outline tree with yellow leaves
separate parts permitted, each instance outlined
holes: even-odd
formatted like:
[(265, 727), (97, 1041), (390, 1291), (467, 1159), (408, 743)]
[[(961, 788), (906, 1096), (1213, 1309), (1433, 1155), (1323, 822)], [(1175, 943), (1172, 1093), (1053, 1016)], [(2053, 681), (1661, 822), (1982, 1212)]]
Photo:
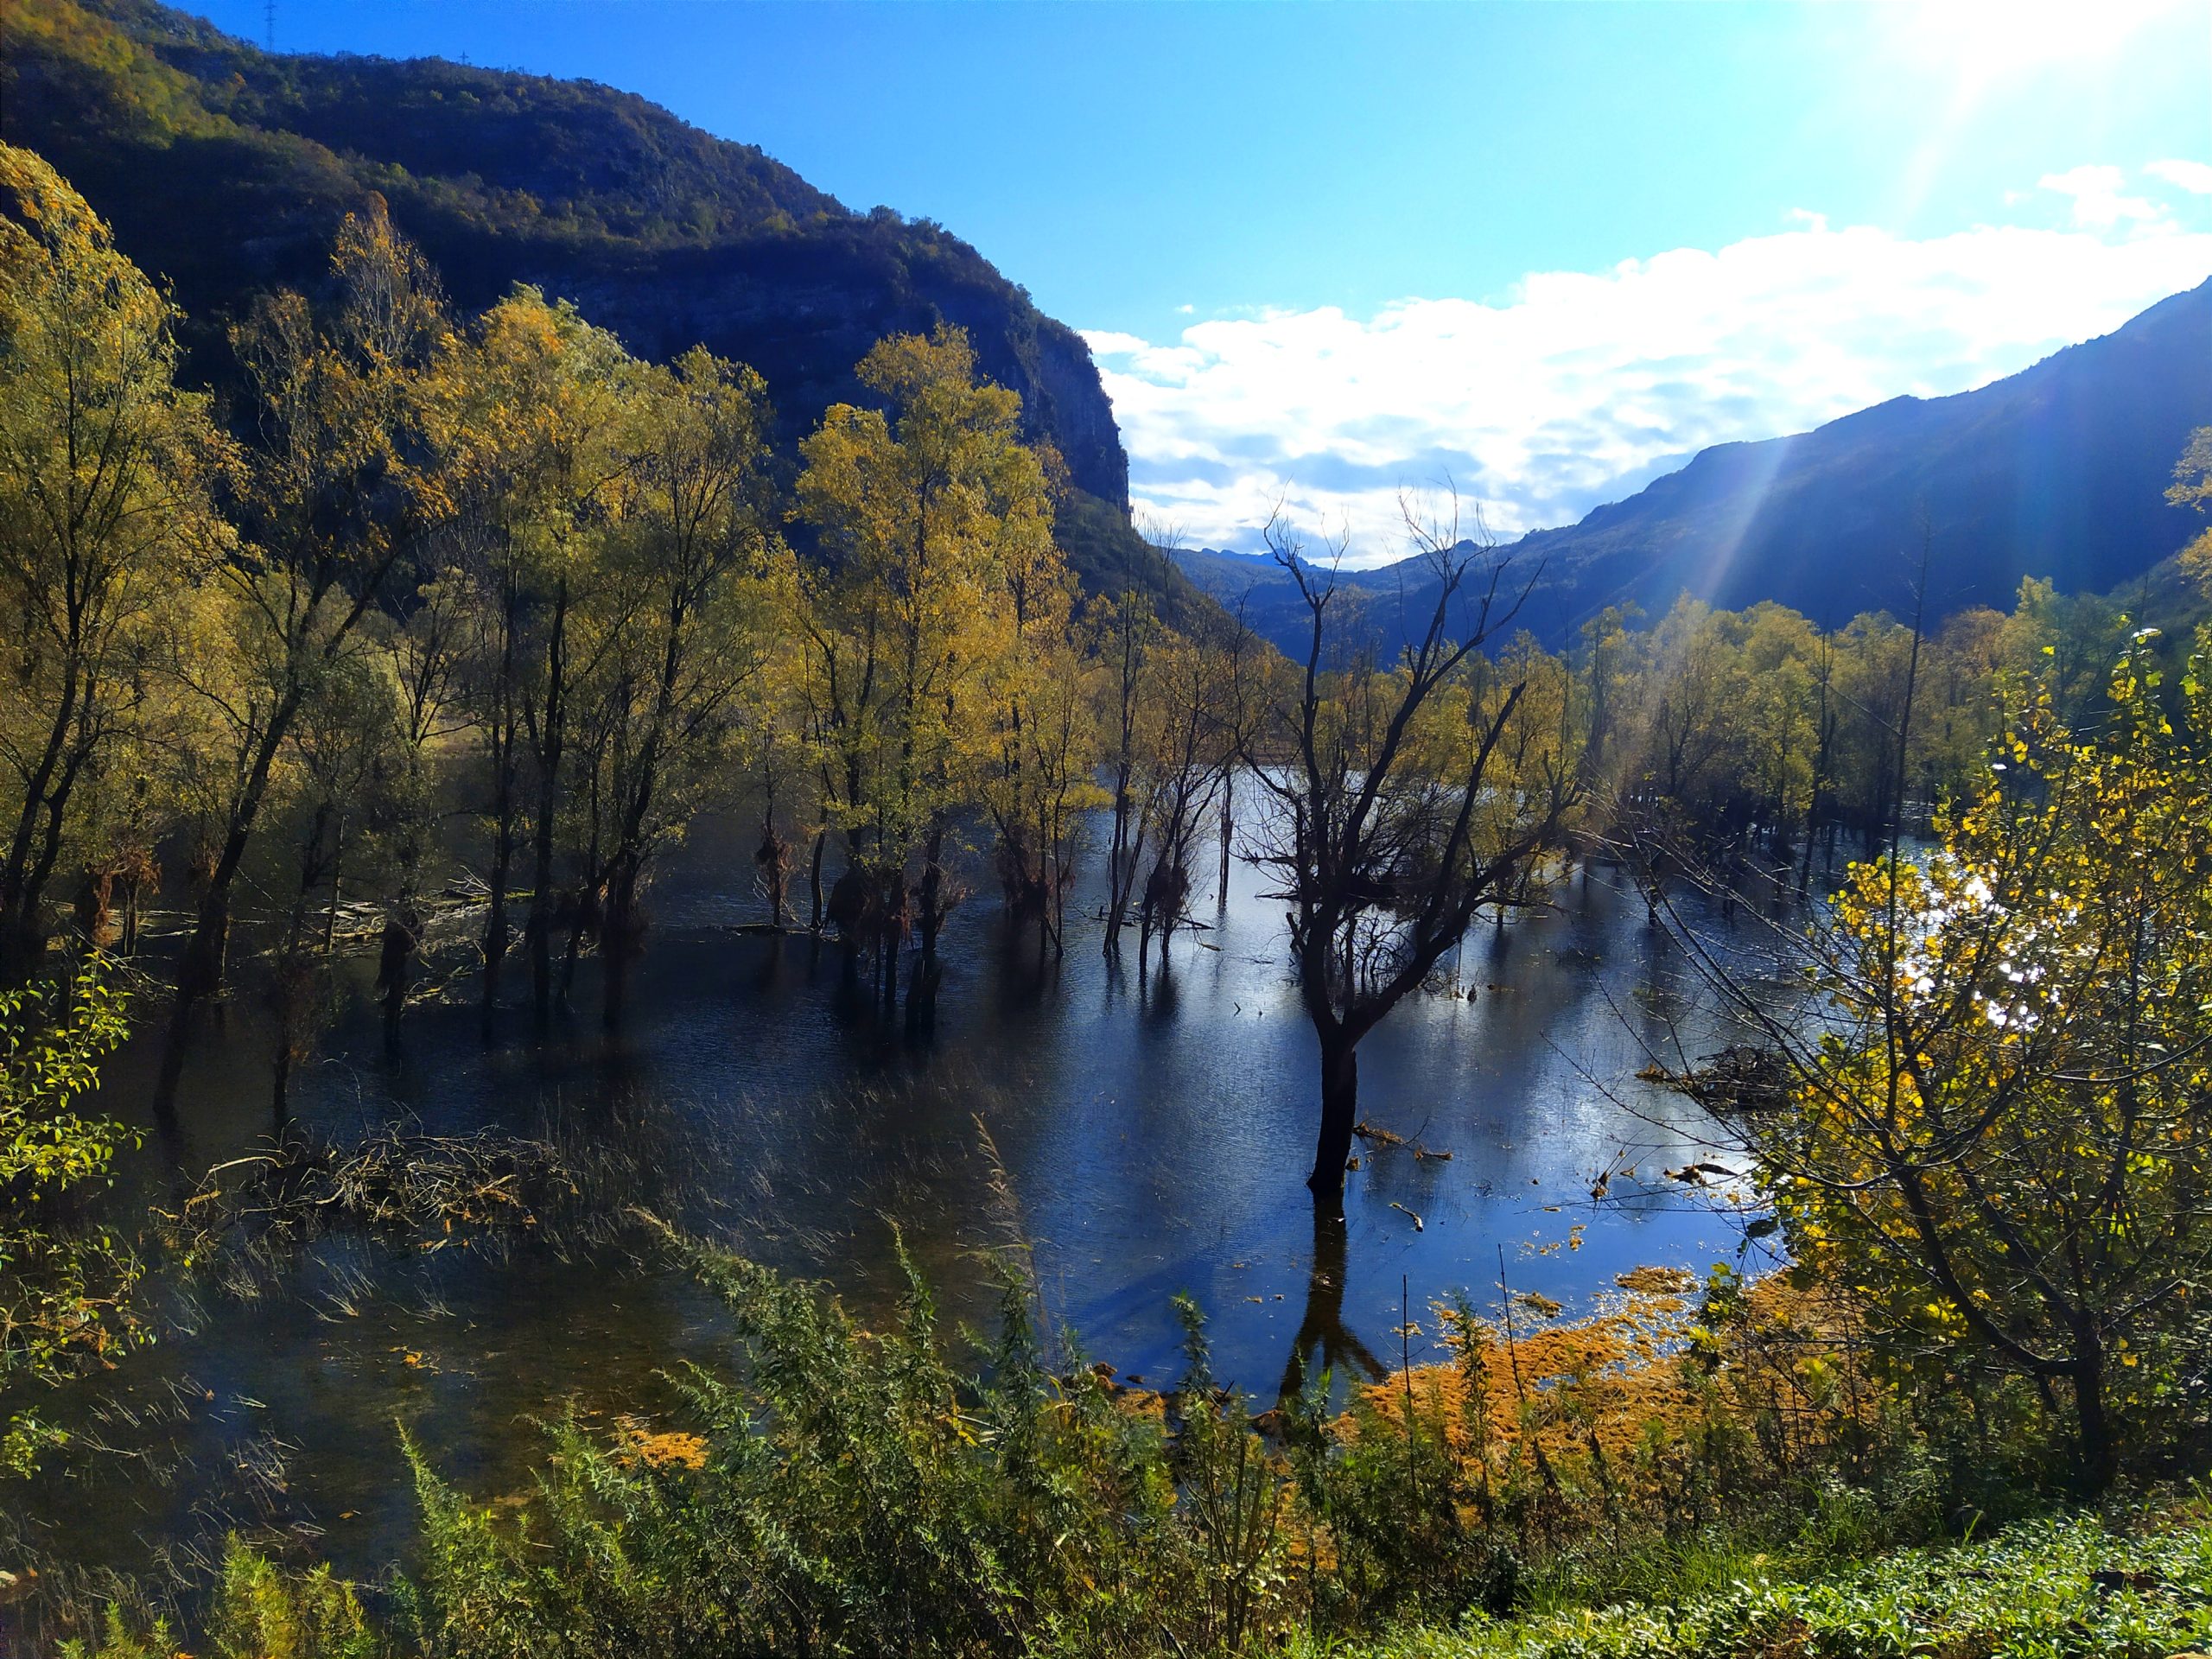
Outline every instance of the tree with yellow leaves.
[[(2193, 508), (2201, 514), (2212, 506), (2212, 427), (2197, 429), (2174, 469), (2174, 480), (2165, 498), (2172, 505)], [(2212, 529), (2207, 529), (2194, 538), (2180, 555), (2183, 566), (2201, 588), (2212, 588)]]
[(396, 570), (453, 512), (444, 464), (453, 443), (445, 367), (454, 342), (434, 276), (423, 257), (394, 229), (379, 200), (344, 221), (332, 257), (334, 302), (322, 311), (293, 291), (266, 298), (232, 338), (250, 384), (257, 442), (247, 446), (238, 493), (242, 536), (214, 573), (215, 601), (226, 613), (243, 667), (214, 701), (226, 732), (218, 815), (192, 931), (178, 963), (170, 1030), (154, 1099), (157, 1116), (169, 1121), (196, 1011), (223, 982), (234, 884), (277, 772), (279, 759), (305, 704), (348, 652), (362, 647)]
[(481, 999), (486, 1020), (499, 1000), (505, 962), (515, 939), (510, 913), (516, 862), (526, 834), (533, 865), (524, 941), (531, 965), (533, 1003), (541, 1021), (551, 1014), (559, 826), (568, 772), (572, 687), (592, 666), (579, 649), (575, 615), (607, 579), (607, 545), (630, 509), (632, 455), (621, 435), (632, 417), (641, 368), (612, 334), (589, 325), (567, 303), (549, 303), (537, 290), (522, 287), (486, 313), (451, 368), (459, 450), (452, 554), (459, 580), (470, 589), (475, 626), (467, 680), (488, 769), (490, 849)]
[[(980, 778), (982, 799), (995, 830), (995, 859), (1010, 919), (1038, 925), (1040, 949), (1063, 950), (1065, 896), (1073, 874), (1073, 844), (1083, 812), (1109, 798), (1094, 780), (1098, 735), (1088, 670), (1074, 639), (1074, 581), (1053, 541), (1019, 520), (1011, 524), (1000, 566), (1009, 631), (1007, 645), (987, 667), (984, 696), (988, 734)], [(1048, 479), (1056, 470), (1057, 456), (1044, 455)]]
[(808, 694), (827, 753), (830, 813), (845, 837), (849, 867), (832, 894), (832, 915), (849, 938), (874, 946), (880, 971), (912, 926), (921, 943), (912, 991), (925, 1016), (934, 986), (940, 930), (959, 896), (949, 858), (958, 808), (976, 800), (991, 747), (991, 669), (1018, 647), (1009, 573), (1041, 568), (1050, 556), (1053, 511), (1045, 462), (1020, 441), (1019, 396), (976, 378), (974, 352), (960, 330), (942, 327), (932, 337), (899, 336), (881, 340), (860, 365), (860, 379), (887, 407), (834, 406), (804, 444), (797, 511), (815, 533), (822, 556), (807, 577)]
[(176, 388), (173, 307), (113, 245), (107, 229), (74, 190), (30, 152), (0, 144), (0, 607), (11, 620), (4, 646), (12, 694), (0, 711), (0, 755), (8, 791), (0, 810), (0, 984), (19, 983), (35, 967), (48, 931), (43, 908), (68, 836), (155, 696), (153, 668), (177, 596), (225, 544), (225, 530), (210, 505), (208, 487), (226, 465), (227, 448), (209, 422), (205, 398)]
[(1716, 973), (1741, 1014), (1762, 1026), (1796, 1078), (1795, 1105), (1745, 1125), (1797, 1262), (1857, 1294), (1894, 1364), (1937, 1388), (2018, 1377), (2049, 1408), (2070, 1416), (2079, 1486), (2097, 1492), (2114, 1478), (2121, 1445), (2152, 1431), (2178, 1380), (2173, 1360), (2212, 1274), (2212, 1119), (2202, 1108), (2212, 1077), (2212, 691), (2191, 665), (2177, 729), (2162, 710), (2152, 632), (2142, 632), (2111, 671), (2106, 717), (2079, 733), (2056, 721), (2048, 687), (2034, 689), (1982, 783), (1943, 816), (1937, 849), (1908, 862), (1897, 848), (1854, 868), (1829, 917), (1801, 946), (1820, 1004), (1814, 1020), (1785, 1018), (1757, 989)]
[(1173, 930), (1185, 919), (1192, 882), (1191, 867), (1195, 842), (1217, 806), (1242, 732), (1234, 718), (1239, 662), (1223, 639), (1189, 637), (1165, 629), (1147, 651), (1143, 690), (1136, 712), (1131, 832), (1125, 851), (1136, 900), (1140, 969), (1157, 933), (1164, 965)]
[(603, 894), (604, 1020), (612, 1027), (623, 1017), (630, 969), (645, 931), (639, 904), (648, 860), (681, 830), (710, 776), (709, 763), (729, 733), (738, 696), (763, 666), (768, 573), (780, 544), (767, 435), (772, 421), (762, 379), (753, 371), (694, 347), (670, 368), (645, 368), (622, 441), (632, 503), (623, 533), (613, 538), (598, 628), (607, 640), (589, 692), (594, 743), (590, 792), (601, 828), (584, 886)]

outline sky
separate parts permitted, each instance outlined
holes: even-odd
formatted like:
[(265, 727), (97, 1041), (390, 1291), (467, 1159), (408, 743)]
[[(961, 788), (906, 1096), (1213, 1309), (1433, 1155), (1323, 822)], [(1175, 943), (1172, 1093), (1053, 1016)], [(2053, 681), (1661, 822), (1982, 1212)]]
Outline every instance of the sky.
[[(604, 82), (646, 95), (711, 132), (758, 144), (855, 209), (883, 204), (945, 224), (1090, 341), (1130, 451), (1135, 504), (1191, 544), (1245, 547), (1278, 502), (1319, 532), (1341, 529), (1360, 563), (1402, 553), (1402, 496), (1452, 490), (1501, 535), (1574, 519), (1718, 442), (1779, 435), (1897, 395), (1940, 396), (1987, 383), (2212, 276), (2212, 0), (1831, 3), (1171, 4), (694, 0), (276, 0), (277, 49), (428, 54)], [(257, 41), (269, 31), (266, 0), (219, 0), (205, 15)]]

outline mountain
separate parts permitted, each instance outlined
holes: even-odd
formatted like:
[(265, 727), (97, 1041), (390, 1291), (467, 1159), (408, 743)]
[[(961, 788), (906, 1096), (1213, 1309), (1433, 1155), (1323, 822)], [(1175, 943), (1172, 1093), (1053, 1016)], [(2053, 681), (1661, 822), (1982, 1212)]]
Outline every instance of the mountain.
[[(1310, 613), (1292, 577), (1270, 555), (1207, 549), (1174, 549), (1171, 557), (1196, 587), (1294, 659), (1302, 661), (1310, 636)], [(1397, 594), (1402, 578), (1414, 572), (1412, 561), (1404, 567), (1389, 566), (1370, 570), (1342, 569), (1335, 577), (1339, 591), (1347, 593), (1367, 617), (1375, 618), (1376, 605)], [(1386, 622), (1384, 632), (1395, 639), (1397, 632)]]
[[(1910, 615), (1924, 546), (1929, 621), (1978, 604), (2008, 607), (2023, 576), (2050, 577), (2065, 592), (2108, 592), (2151, 570), (2202, 528), (2202, 518), (2164, 502), (2172, 468), (2195, 429), (2212, 424), (2212, 281), (2155, 305), (2110, 334), (2059, 351), (2028, 369), (1974, 391), (1932, 400), (1902, 397), (1793, 436), (1713, 447), (1624, 500), (1597, 508), (1574, 526), (1533, 532), (1510, 547), (1518, 572), (1541, 573), (1517, 620), (1555, 646), (1604, 606), (1624, 601), (1662, 611), (1685, 591), (1727, 608), (1773, 599), (1833, 626), (1865, 610)], [(1376, 596), (1369, 613), (1387, 641), (1433, 610), (1434, 589), (1416, 562), (1357, 573), (1356, 584)], [(1248, 614), (1279, 645), (1292, 650), (1299, 619), (1283, 573), (1249, 560)], [(1185, 561), (1193, 581), (1234, 605), (1237, 566), (1212, 552)]]
[(715, 138), (640, 98), (601, 86), (425, 60), (270, 54), (153, 0), (10, 0), (0, 48), (0, 138), (40, 151), (83, 192), (138, 264), (169, 282), (186, 313), (194, 372), (219, 385), (230, 370), (224, 328), (260, 290), (316, 283), (341, 217), (375, 192), (436, 264), (456, 305), (475, 312), (523, 281), (568, 299), (642, 355), (665, 359), (698, 342), (761, 371), (791, 440), (810, 428), (831, 402), (865, 400), (853, 367), (879, 337), (951, 322), (968, 329), (988, 376), (1021, 393), (1032, 434), (1058, 445), (1078, 492), (1064, 538), (1078, 574), (1097, 590), (1135, 572), (1174, 613), (1196, 596), (1127, 526), (1127, 457), (1087, 346), (968, 245), (938, 226), (880, 208), (855, 213), (754, 147)]

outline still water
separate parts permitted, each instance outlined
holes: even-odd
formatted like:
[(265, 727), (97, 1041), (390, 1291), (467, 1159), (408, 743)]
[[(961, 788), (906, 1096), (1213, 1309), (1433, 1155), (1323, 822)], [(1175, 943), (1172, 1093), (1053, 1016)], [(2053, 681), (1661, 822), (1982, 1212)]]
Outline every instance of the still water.
[[(1167, 969), (1103, 959), (1092, 890), (1077, 895), (1064, 960), (1040, 964), (1033, 933), (1011, 942), (991, 900), (974, 898), (954, 918), (935, 1034), (920, 1043), (879, 1009), (836, 946), (738, 931), (762, 914), (742, 834), (709, 829), (664, 869), (626, 1031), (603, 1040), (588, 973), (575, 1021), (542, 1045), (522, 1012), (486, 1042), (468, 1001), (410, 1010), (396, 1058), (358, 998), (292, 1092), (304, 1126), (340, 1141), (395, 1119), (434, 1135), (486, 1130), (602, 1141), (639, 1172), (639, 1198), (688, 1230), (835, 1286), (864, 1309), (896, 1293), (895, 1239), (902, 1237), (954, 1318), (986, 1321), (993, 1299), (983, 1251), (1018, 1236), (1032, 1249), (1048, 1312), (1123, 1374), (1166, 1382), (1176, 1370), (1176, 1293), (1205, 1309), (1218, 1372), (1268, 1403), (1300, 1348), (1346, 1374), (1399, 1363), (1404, 1307), (1430, 1332), (1429, 1303), (1458, 1291), (1494, 1306), (1500, 1280), (1580, 1309), (1641, 1263), (1703, 1267), (1736, 1254), (1735, 1230), (1661, 1172), (1709, 1155), (1693, 1104), (1635, 1076), (1650, 1058), (1719, 1046), (1691, 975), (1622, 874), (1578, 871), (1548, 911), (1476, 928), (1455, 969), (1459, 995), (1418, 995), (1395, 1011), (1361, 1048), (1362, 1116), (1449, 1160), (1363, 1142), (1340, 1235), (1317, 1231), (1304, 1187), (1316, 1110), (1314, 1039), (1287, 976), (1281, 912), (1240, 862), (1227, 893), (1193, 900), (1207, 931), (1178, 936)], [(403, 1427), (441, 1471), (480, 1497), (523, 1491), (539, 1446), (533, 1423), (561, 1409), (672, 1411), (669, 1370), (721, 1351), (728, 1327), (696, 1287), (616, 1247), (492, 1252), (325, 1238), (241, 1294), (212, 1277), (162, 1292), (162, 1340), (97, 1383), (97, 1431), (38, 1484), (16, 1548), (137, 1573), (239, 1528), (289, 1528), (350, 1573), (366, 1576), (404, 1554), (414, 1510), (398, 1446)], [(176, 1197), (181, 1174), (251, 1151), (269, 1128), (269, 1037), (244, 996), (195, 1053), (180, 1104), (188, 1141), (180, 1160), (149, 1140), (113, 1195), (118, 1217)], [(102, 1107), (142, 1118), (153, 1045), (138, 1043), (113, 1068)]]

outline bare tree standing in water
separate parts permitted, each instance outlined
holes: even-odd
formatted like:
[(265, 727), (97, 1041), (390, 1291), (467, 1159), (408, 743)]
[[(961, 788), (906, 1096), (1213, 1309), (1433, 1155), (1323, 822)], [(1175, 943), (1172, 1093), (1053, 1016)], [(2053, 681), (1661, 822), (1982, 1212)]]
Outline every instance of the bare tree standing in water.
[(1461, 539), (1455, 507), (1441, 525), (1405, 514), (1436, 596), (1429, 615), (1392, 662), (1361, 639), (1337, 575), (1343, 543), (1325, 565), (1307, 562), (1300, 538), (1277, 515), (1267, 540), (1306, 604), (1310, 620), (1304, 662), (1258, 734), (1289, 760), (1269, 767), (1248, 740), (1246, 764), (1278, 808), (1255, 832), (1256, 861), (1281, 883), (1274, 895), (1287, 901), (1300, 996), (1319, 1039), (1321, 1114), (1309, 1186), (1317, 1206), (1338, 1214), (1357, 1107), (1357, 1045), (1457, 944), (1482, 907), (1526, 903), (1533, 867), (1556, 839), (1574, 789), (1560, 742), (1532, 741), (1517, 772), (1508, 760), (1528, 682), (1478, 674), (1480, 648), (1511, 621), (1535, 575), (1507, 588), (1510, 563), (1485, 539)]

